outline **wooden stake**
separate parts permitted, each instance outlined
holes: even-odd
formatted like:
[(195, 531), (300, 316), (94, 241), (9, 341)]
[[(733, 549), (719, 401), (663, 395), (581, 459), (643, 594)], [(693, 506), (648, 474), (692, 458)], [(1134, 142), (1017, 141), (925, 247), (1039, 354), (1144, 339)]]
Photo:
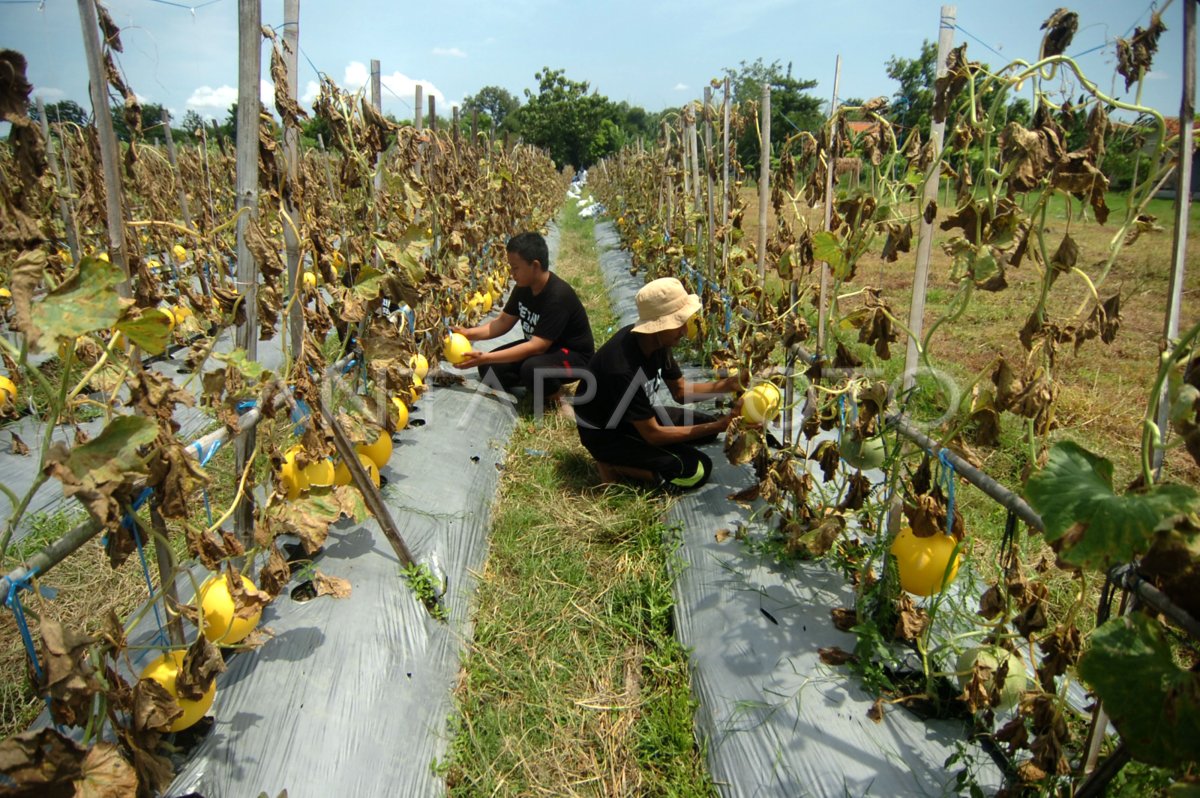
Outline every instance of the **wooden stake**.
[[(1188, 229), (1191, 203), (1196, 81), (1196, 10), (1194, 2), (1184, 2), (1184, 59), (1180, 114), (1180, 132), (1178, 146), (1177, 186), (1175, 204), (1171, 278), (1164, 327), (1164, 340), (1169, 348), (1174, 346), (1178, 340), (1186, 263)], [(1161, 432), (1167, 429), (1170, 406), (1168, 387), (1164, 385), (1163, 392), (1159, 398), (1157, 423)], [(1166, 451), (1161, 445), (1155, 447), (1152, 466), (1160, 473)]]
[[(260, 120), (261, 30), (261, 0), (239, 0), (239, 89), (237, 113), (237, 154), (236, 169), (237, 191), (237, 286), (245, 314), (245, 322), (237, 328), (236, 344), (246, 352), (247, 360), (257, 360), (257, 287), (258, 269), (246, 241), (247, 229), (257, 215), (258, 195), (258, 140)], [(248, 492), (240, 502), (235, 515), (235, 532), (247, 544), (252, 538), (254, 523), (254, 502)], [(243, 473), (254, 447), (254, 437), (253, 433), (238, 442), (236, 464), (238, 474)]]
[[(833, 184), (837, 151), (834, 118), (838, 104), (837, 96), (839, 87), (841, 58), (839, 53), (835, 61), (835, 72), (832, 99), (830, 109), (830, 126), (825, 187), (824, 218), (824, 230), (829, 231), (831, 226), (833, 201)], [(828, 262), (822, 262), (818, 305), (817, 356), (819, 364), (824, 362), (828, 315), (828, 299), (830, 276)]]
[(116, 287), (121, 297), (130, 297), (132, 293), (129, 279), (130, 271), (126, 255), (123, 201), (123, 189), (120, 176), (120, 149), (113, 126), (110, 108), (107, 101), (107, 73), (100, 42), (95, 0), (78, 0), (78, 4), (89, 73), (89, 91), (99, 141), (105, 188), (106, 208), (110, 262), (118, 266), (125, 274), (125, 280)]
[[(285, 213), (291, 220), (291, 224), (285, 220), (283, 225), (287, 266), (287, 281), (289, 300), (288, 325), (288, 340), (293, 359), (298, 358), (302, 351), (304, 326), (303, 309), (303, 281), (300, 266), (300, 245), (296, 230), (300, 222), (300, 213), (295, 201), (296, 193), (299, 188), (300, 132), (296, 127), (285, 126), (283, 138), (283, 148), (286, 172), (286, 180), (290, 190), (285, 193)], [(287, 94), (294, 103), (298, 98), (299, 4), (299, 0), (284, 0), (284, 11), (285, 16), (283, 38), (285, 46), (283, 54), (287, 71)]]
[(431, 94), (428, 98), (428, 124), (430, 129), (436, 132), (437, 128), (436, 103), (436, 99), (434, 95)]
[[(910, 333), (907, 343), (903, 380), (903, 389), (908, 392), (915, 384), (919, 356), (920, 338), (922, 333), (933, 235), (933, 224), (925, 220), (925, 208), (937, 199), (941, 167), (941, 156), (945, 125), (945, 120), (932, 122), (930, 139), (933, 147), (933, 156), (929, 174), (925, 181), (920, 212), (922, 219), (920, 227), (909, 322)], [(936, 78), (942, 78), (947, 72), (946, 61), (953, 44), (956, 21), (956, 6), (944, 5), (940, 11), (938, 48), (936, 67)]]
[(402, 566), (411, 566), (414, 560), (398, 529), (379, 490), (361, 463), (351, 441), (335, 417), (326, 406), (323, 400), (318, 397), (317, 402), (320, 412), (333, 434), (333, 441), (338, 454), (350, 473), (354, 484), (360, 491), (368, 508), (376, 519), (382, 531), (395, 552)]
[(703, 111), (704, 123), (705, 164), (707, 193), (707, 231), (706, 264), (707, 278), (711, 284), (714, 277), (715, 262), (715, 248), (714, 235), (716, 227), (715, 214), (715, 171), (712, 164), (713, 152), (712, 153), (713, 125), (710, 111), (712, 100), (712, 91), (710, 86), (704, 86), (704, 107)]
[(186, 192), (178, 166), (177, 154), (170, 125), (170, 114), (164, 107), (161, 119), (166, 140), (166, 146), (169, 162), (176, 180), (177, 196), (180, 205), (181, 217), (184, 226), (192, 230), (192, 224), (189, 205)]
[(423, 85), (418, 83), (415, 87), (414, 118), (414, 127), (420, 130), (423, 126), (422, 114), (423, 102)]
[(760, 288), (765, 282), (765, 268), (767, 233), (767, 210), (770, 198), (769, 184), (770, 180), (771, 126), (770, 85), (765, 82), (762, 88), (760, 115), (760, 130), (761, 140), (759, 188), (758, 240), (757, 261)]

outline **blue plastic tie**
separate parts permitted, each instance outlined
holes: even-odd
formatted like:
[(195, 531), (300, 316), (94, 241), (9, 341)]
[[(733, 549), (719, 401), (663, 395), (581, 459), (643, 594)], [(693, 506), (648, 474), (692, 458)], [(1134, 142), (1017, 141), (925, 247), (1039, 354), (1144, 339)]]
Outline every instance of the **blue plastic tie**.
[[(28, 590), (32, 588), (32, 580), (37, 574), (36, 567), (18, 580), (11, 580), (6, 577), (4, 581), (8, 581), (8, 588), (4, 604), (11, 609), (29, 659), (39, 682), (44, 678), (44, 673), (40, 663), (24, 613), (19, 594), (20, 590)], [(42, 694), (42, 698), (46, 706), (48, 714), (53, 718), (53, 713), (51, 709), (51, 697), (47, 694)], [(61, 731), (62, 726), (55, 721), (54, 726)]]
[(236, 409), (239, 414), (240, 414), (256, 407), (257, 401), (252, 399), (250, 400), (245, 400), (237, 404)]
[(143, 489), (131, 506), (131, 511), (125, 515), (122, 524), (133, 535), (150, 597), (151, 604), (156, 621), (159, 641), (164, 645), (170, 645), (165, 633), (161, 615), (157, 604), (154, 600), (154, 590), (143, 543), (136, 520), (133, 515), (154, 491), (148, 487)]
[(947, 506), (946, 534), (952, 534), (955, 504), (955, 477), (956, 471), (953, 463), (949, 460), (945, 449), (939, 449), (938, 458), (943, 467), (943, 474), (946, 482)]
[[(19, 591), (32, 589), (32, 579), (36, 574), (36, 568), (19, 579), (15, 580), (9, 580), (9, 585), (5, 601), (5, 606), (11, 609), (27, 652), (39, 682), (44, 676), (28, 626), (19, 597)], [(49, 706), (48, 696), (46, 705)]]

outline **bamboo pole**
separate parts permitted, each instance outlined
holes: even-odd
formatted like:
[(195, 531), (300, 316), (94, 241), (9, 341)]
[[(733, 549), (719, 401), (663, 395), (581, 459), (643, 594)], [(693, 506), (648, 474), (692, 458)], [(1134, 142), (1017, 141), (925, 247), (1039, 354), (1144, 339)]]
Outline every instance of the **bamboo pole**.
[[(933, 235), (933, 221), (926, 221), (925, 208), (937, 199), (941, 169), (940, 164), (945, 124), (944, 120), (932, 122), (930, 140), (934, 151), (929, 173), (925, 181), (920, 211), (922, 219), (919, 231), (919, 237), (910, 313), (908, 326), (910, 331), (907, 343), (903, 380), (903, 390), (910, 390), (915, 384), (919, 354), (920, 338), (923, 328), (926, 295)], [(956, 7), (952, 5), (943, 5), (940, 11), (936, 74), (937, 78), (943, 77), (947, 72), (946, 61), (953, 44), (956, 21)]]
[(765, 82), (762, 88), (760, 115), (760, 156), (758, 232), (757, 262), (760, 288), (765, 282), (766, 247), (767, 241), (767, 211), (770, 195), (771, 118), (770, 85)]
[[(382, 113), (381, 96), (381, 84), (380, 63), (379, 59), (370, 59), (370, 103), (376, 112)], [(374, 166), (373, 187), (376, 197), (381, 190), (382, 186), (382, 173), (380, 167), (381, 158), (377, 154)], [(376, 223), (378, 223), (378, 211), (376, 207)]]
[(129, 279), (130, 271), (126, 255), (123, 203), (123, 190), (119, 170), (120, 150), (107, 100), (107, 74), (100, 42), (98, 24), (94, 0), (78, 0), (78, 4), (89, 73), (89, 90), (99, 142), (105, 189), (106, 215), (110, 261), (124, 272), (125, 278), (117, 287), (121, 297), (130, 297), (132, 293)]
[(952, 450), (941, 446), (938, 442), (921, 432), (914, 423), (902, 414), (891, 414), (886, 417), (886, 423), (935, 457), (944, 456), (953, 466), (956, 473), (1001, 505), (1016, 514), (1019, 519), (1038, 531), (1044, 531), (1044, 524), (1040, 516), (1025, 500), (964, 459)]
[[(156, 562), (158, 568), (161, 594), (166, 598), (168, 607), (176, 606), (180, 604), (174, 576), (176, 569), (173, 554), (167, 542), (169, 534), (165, 520), (161, 514), (157, 500), (151, 500), (150, 505), (150, 513), (151, 525), (157, 535), (154, 543)], [(181, 616), (176, 612), (168, 612), (167, 627), (171, 645), (182, 647), (186, 643)]]
[[(237, 346), (245, 350), (247, 360), (257, 360), (257, 265), (249, 249), (246, 238), (250, 223), (257, 216), (258, 196), (258, 138), (260, 121), (261, 29), (261, 0), (239, 0), (239, 89), (237, 113), (237, 263), (238, 289), (245, 314), (245, 322), (237, 328)], [(239, 503), (235, 516), (235, 532), (243, 541), (250, 542), (254, 526), (254, 504), (248, 491)], [(238, 442), (236, 463), (237, 473), (243, 473), (254, 447), (252, 435)]]
[[(283, 148), (287, 184), (289, 188), (285, 193), (285, 213), (293, 222), (283, 224), (287, 267), (287, 286), (290, 299), (287, 323), (288, 329), (288, 340), (293, 359), (297, 358), (302, 351), (304, 326), (302, 293), (304, 289), (300, 265), (300, 246), (297, 230), (300, 220), (299, 209), (296, 204), (296, 194), (299, 188), (300, 132), (296, 127), (286, 125), (283, 136)], [(285, 24), (283, 38), (285, 46), (283, 54), (287, 71), (287, 94), (294, 103), (298, 98), (299, 4), (299, 0), (285, 0), (284, 5)]]
[[(373, 167), (372, 194), (371, 200), (373, 220), (373, 230), (378, 231), (380, 227), (380, 219), (379, 196), (382, 190), (382, 153), (376, 155)], [(380, 63), (379, 59), (370, 59), (370, 102), (375, 111), (382, 114)], [(381, 263), (381, 255), (375, 247), (372, 260), (375, 268), (379, 268)], [(360, 335), (364, 326), (360, 325)]]
[[(837, 97), (840, 79), (841, 58), (839, 53), (835, 60), (835, 71), (833, 91), (830, 109), (830, 128), (826, 158), (825, 196), (823, 214), (824, 224), (822, 229), (828, 232), (831, 228), (833, 200), (833, 186), (837, 152), (834, 120), (838, 103)], [(828, 318), (828, 300), (830, 277), (829, 264), (822, 260), (818, 307), (817, 352), (818, 364), (823, 363), (826, 345), (826, 329)]]
[[(1196, 80), (1196, 11), (1194, 2), (1184, 2), (1184, 57), (1180, 113), (1180, 133), (1178, 143), (1177, 187), (1174, 210), (1174, 223), (1171, 276), (1163, 338), (1167, 350), (1173, 349), (1178, 339), (1186, 263), (1188, 230), (1191, 204)], [(1168, 386), (1164, 385), (1158, 404), (1157, 425), (1165, 437), (1170, 406)], [(1164, 445), (1159, 444), (1153, 452), (1153, 468), (1160, 474), (1166, 452)]]
[(79, 235), (76, 221), (69, 195), (63, 188), (63, 176), (51, 135), (43, 99), (39, 95), (36, 99), (36, 104), (40, 126), (45, 145), (48, 162), (55, 181), (60, 215), (62, 219), (68, 247), (71, 253), (74, 263), (79, 263), (81, 254), (79, 244)]

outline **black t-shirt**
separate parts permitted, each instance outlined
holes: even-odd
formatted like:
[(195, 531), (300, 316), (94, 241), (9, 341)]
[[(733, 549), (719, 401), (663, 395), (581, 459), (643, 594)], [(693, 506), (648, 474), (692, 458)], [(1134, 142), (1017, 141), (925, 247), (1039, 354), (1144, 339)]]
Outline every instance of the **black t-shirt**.
[(541, 292), (535, 296), (531, 287), (515, 287), (502, 311), (507, 314), (518, 317), (525, 339), (536, 336), (550, 340), (552, 349), (562, 348), (585, 355), (591, 355), (595, 350), (591, 328), (586, 311), (574, 290), (567, 282), (551, 272), (549, 280)]
[[(682, 373), (669, 348), (658, 349), (646, 356), (639, 345), (638, 336), (632, 332), (632, 324), (621, 329), (591, 357), (587, 370), (594, 376), (595, 396), (586, 403), (576, 404), (575, 409), (581, 430), (596, 429), (614, 429), (623, 433), (638, 434), (632, 422), (650, 419), (656, 413), (651, 400), (662, 380), (676, 380), (682, 377)], [(586, 391), (586, 385), (581, 385), (579, 391)]]

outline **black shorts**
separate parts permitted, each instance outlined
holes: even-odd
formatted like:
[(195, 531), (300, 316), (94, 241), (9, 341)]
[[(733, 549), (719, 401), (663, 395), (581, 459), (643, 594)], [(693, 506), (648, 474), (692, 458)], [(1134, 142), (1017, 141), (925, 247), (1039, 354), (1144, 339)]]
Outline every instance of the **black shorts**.
[[(522, 361), (481, 366), (478, 370), (480, 381), (494, 388), (498, 386), (511, 393), (519, 386), (536, 395), (540, 390), (540, 398), (552, 396), (565, 384), (580, 380), (579, 372), (586, 367), (589, 356), (562, 348), (552, 348), (543, 354), (532, 356)], [(525, 341), (515, 341), (496, 348), (492, 351), (506, 350)]]
[[(712, 460), (695, 446), (717, 440), (714, 435), (686, 443), (658, 446), (650, 444), (638, 434), (615, 430), (592, 429), (579, 426), (581, 443), (597, 461), (613, 465), (643, 469), (654, 473), (659, 486), (672, 491), (692, 490), (705, 484), (712, 475)], [(670, 407), (655, 407), (660, 413), (660, 423), (665, 425), (700, 424), (716, 420), (713, 416), (684, 408)]]

